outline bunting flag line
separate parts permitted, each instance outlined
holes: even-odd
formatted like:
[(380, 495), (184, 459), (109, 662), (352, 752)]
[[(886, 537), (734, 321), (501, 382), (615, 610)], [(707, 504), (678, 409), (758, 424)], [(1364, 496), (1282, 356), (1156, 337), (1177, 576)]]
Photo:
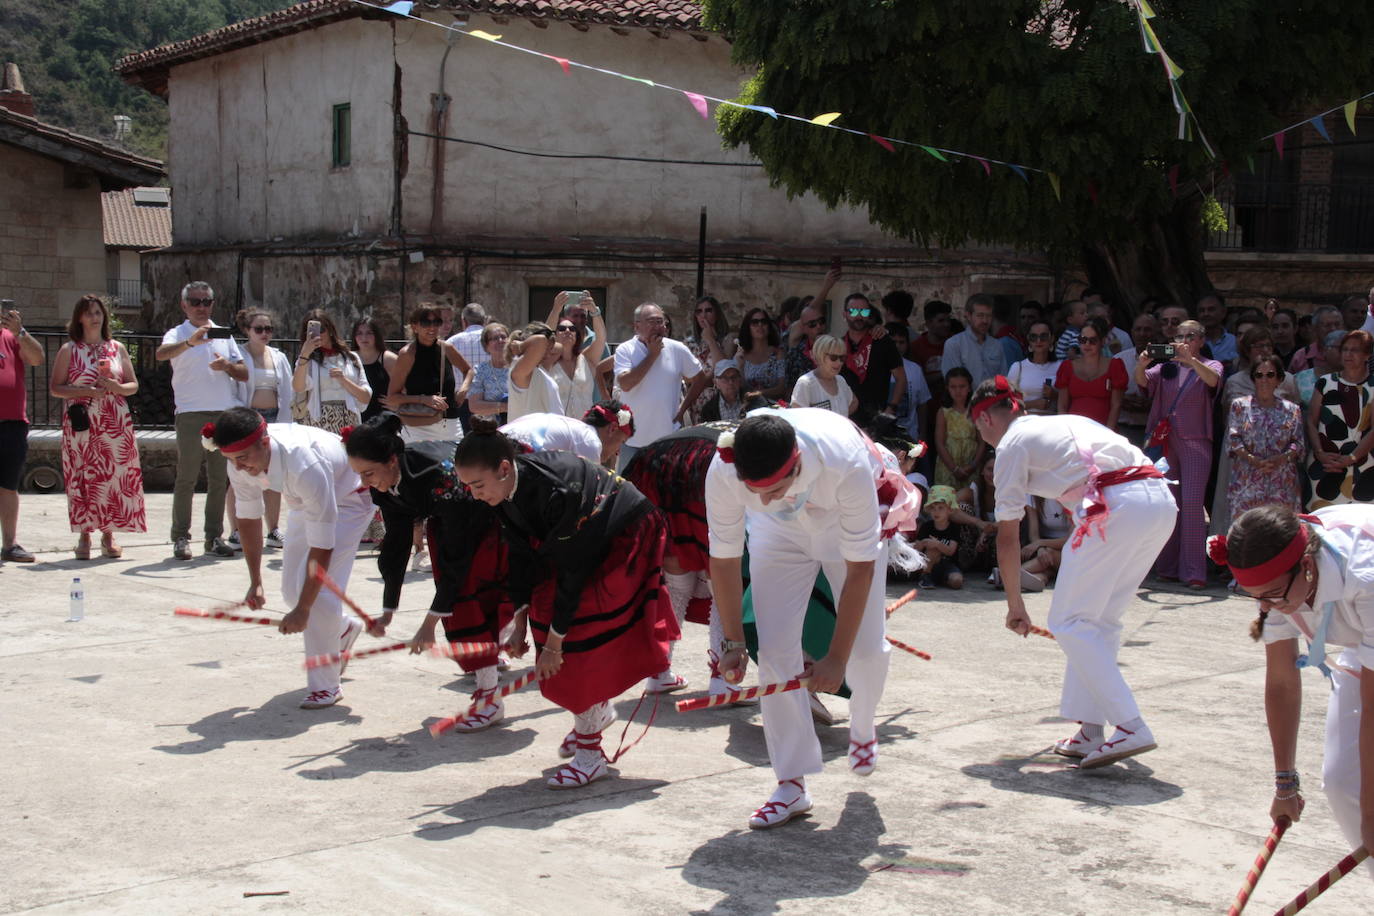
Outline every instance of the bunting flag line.
[(1330, 135), (1326, 127), (1322, 116), (1317, 116), (1308, 121), (1327, 144), (1332, 142)]
[(1142, 41), (1146, 53), (1158, 55), (1163, 66), (1174, 106), (1179, 117), (1177, 139), (1182, 140), (1193, 140), (1195, 135), (1211, 158), (1216, 159), (1217, 155), (1204, 133), (1178, 81), (1184, 71), (1168, 55), (1149, 21), (1155, 17), (1154, 11), (1145, 0), (1138, 0), (1135, 4)]
[(1357, 135), (1356, 116), (1359, 102), (1374, 97), (1374, 90), (1351, 100), (1299, 121), (1263, 137), (1259, 138), (1259, 142), (1272, 139), (1280, 158), (1283, 158), (1284, 134), (1310, 124), (1328, 142), (1332, 142), (1324, 122), (1325, 117), (1339, 111), (1343, 112), (1347, 126), (1353, 136)]

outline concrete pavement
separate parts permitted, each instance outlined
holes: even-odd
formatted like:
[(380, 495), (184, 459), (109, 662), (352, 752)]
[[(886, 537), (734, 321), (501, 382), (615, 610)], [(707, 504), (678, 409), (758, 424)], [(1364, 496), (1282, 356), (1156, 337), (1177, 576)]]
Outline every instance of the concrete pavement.
[[(847, 772), (845, 723), (820, 728), (828, 770), (810, 781), (813, 815), (771, 832), (750, 832), (745, 819), (773, 788), (756, 707), (678, 714), (665, 702), (648, 736), (615, 766), (619, 777), (561, 793), (543, 787), (571, 718), (529, 689), (510, 698), (505, 723), (487, 732), (431, 739), (423, 726), (462, 707), (472, 684), (449, 661), (396, 654), (358, 661), (348, 671), (342, 705), (304, 712), (301, 641), (262, 627), (172, 617), (173, 607), (237, 601), (247, 586), (242, 560), (172, 561), (166, 537), (170, 495), (148, 496), (154, 533), (123, 536), (124, 560), (75, 562), (63, 496), (23, 496), (20, 540), (41, 562), (0, 567), (0, 706), (6, 789), (0, 799), (0, 912), (326, 912), (815, 913), (838, 905), (859, 913), (997, 914), (1214, 913), (1225, 910), (1266, 836), (1272, 768), (1262, 710), (1263, 653), (1244, 632), (1254, 607), (1221, 591), (1143, 590), (1129, 615), (1122, 663), (1161, 748), (1103, 771), (1070, 771), (1047, 748), (1072, 729), (1055, 717), (1063, 656), (1049, 639), (1017, 639), (1001, 628), (1002, 596), (982, 585), (925, 594), (891, 618), (891, 634), (935, 656), (929, 663), (895, 651), (882, 706), (879, 769), (866, 779)], [(1299, 757), (1309, 805), (1274, 857), (1248, 911), (1271, 913), (1348, 852), (1319, 789), (1324, 681), (1308, 675)], [(1374, 883), (1355, 873), (1308, 908), (1314, 915), (1374, 912)], [(392, 636), (407, 638), (432, 593), (425, 574), (411, 575)], [(677, 653), (678, 669), (704, 690), (706, 628), (692, 626)], [(382, 587), (369, 553), (358, 560), (350, 592), (366, 608), (376, 607)], [(65, 623), (72, 575), (86, 584), (86, 620)], [(269, 552), (269, 608), (279, 613), (277, 552)], [(1030, 612), (1043, 624), (1051, 593), (1029, 597)], [(636, 707), (634, 694), (617, 703), (623, 721)]]

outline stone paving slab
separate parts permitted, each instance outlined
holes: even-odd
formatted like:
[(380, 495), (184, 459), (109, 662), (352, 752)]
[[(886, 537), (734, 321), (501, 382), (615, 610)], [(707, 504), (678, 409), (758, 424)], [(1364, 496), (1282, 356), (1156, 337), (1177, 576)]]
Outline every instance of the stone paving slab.
[[(0, 566), (0, 715), (7, 777), (0, 801), (0, 911), (69, 913), (338, 912), (482, 913), (548, 910), (595, 914), (814, 913), (839, 905), (865, 913), (993, 914), (1214, 913), (1224, 911), (1265, 837), (1271, 763), (1262, 712), (1263, 654), (1244, 634), (1253, 607), (1222, 591), (1143, 590), (1129, 614), (1121, 663), (1161, 744), (1159, 750), (1096, 773), (1071, 770), (1047, 750), (1068, 728), (1056, 715), (1062, 656), (1049, 639), (1016, 639), (1001, 628), (1001, 596), (982, 585), (925, 594), (891, 618), (893, 636), (934, 654), (928, 663), (896, 651), (880, 716), (880, 767), (866, 780), (848, 774), (844, 722), (820, 729), (828, 769), (810, 780), (814, 814), (770, 833), (748, 831), (744, 819), (772, 788), (757, 708), (678, 713), (664, 703), (647, 738), (616, 765), (617, 777), (568, 793), (543, 787), (571, 719), (530, 690), (510, 698), (506, 722), (488, 732), (431, 739), (424, 726), (462, 706), (473, 685), (448, 660), (394, 655), (359, 661), (347, 672), (344, 703), (322, 712), (297, 709), (304, 685), (299, 640), (262, 627), (172, 617), (175, 605), (208, 606), (241, 598), (247, 580), (241, 560), (173, 561), (160, 533), (125, 536), (122, 561), (73, 561), (62, 496), (24, 496), (20, 539), (42, 562)], [(1299, 763), (1311, 791), (1306, 816), (1284, 840), (1247, 912), (1270, 913), (1348, 852), (1318, 789), (1325, 686), (1307, 676)], [(1374, 887), (1357, 874), (1342, 881), (1308, 910), (1316, 915), (1374, 913)], [(705, 627), (690, 627), (677, 656), (695, 691), (704, 685)], [(370, 609), (382, 593), (372, 556), (362, 556), (349, 592)], [(86, 587), (87, 619), (66, 624), (68, 587), (78, 573)], [(411, 575), (402, 605), (421, 609), (429, 600), (426, 573)], [(153, 493), (148, 516), (168, 519), (171, 497)], [(392, 630), (404, 639), (419, 616), (410, 612)], [(1042, 623), (1049, 593), (1027, 602)], [(269, 552), (268, 594), (275, 597), (276, 563)], [(617, 701), (622, 719), (634, 712), (636, 696)], [(244, 899), (243, 892), (278, 890), (290, 895)]]

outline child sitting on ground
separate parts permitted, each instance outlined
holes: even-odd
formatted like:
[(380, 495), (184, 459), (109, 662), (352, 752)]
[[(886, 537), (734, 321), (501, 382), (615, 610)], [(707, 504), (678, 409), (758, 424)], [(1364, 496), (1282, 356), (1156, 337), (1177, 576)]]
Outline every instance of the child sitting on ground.
[(927, 558), (927, 567), (917, 586), (922, 589), (932, 589), (936, 584), (953, 589), (961, 589), (963, 584), (963, 574), (955, 557), (959, 544), (959, 527), (949, 518), (956, 499), (953, 488), (945, 485), (938, 485), (930, 488), (926, 503), (926, 510), (931, 517), (919, 527), (913, 546), (922, 551)]

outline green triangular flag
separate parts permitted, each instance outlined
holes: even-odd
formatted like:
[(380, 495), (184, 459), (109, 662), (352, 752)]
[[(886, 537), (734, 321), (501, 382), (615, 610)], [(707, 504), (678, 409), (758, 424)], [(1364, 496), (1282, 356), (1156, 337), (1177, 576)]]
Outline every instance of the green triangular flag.
[(1358, 100), (1346, 103), (1344, 107), (1344, 112), (1347, 124), (1353, 136), (1356, 134), (1356, 112)]
[(1060, 179), (1054, 172), (1046, 172), (1047, 177), (1052, 186), (1053, 191), (1057, 199), (1062, 202)]
[(940, 153), (936, 148), (926, 146), (919, 147), (938, 160), (944, 162), (948, 162), (945, 156)]

